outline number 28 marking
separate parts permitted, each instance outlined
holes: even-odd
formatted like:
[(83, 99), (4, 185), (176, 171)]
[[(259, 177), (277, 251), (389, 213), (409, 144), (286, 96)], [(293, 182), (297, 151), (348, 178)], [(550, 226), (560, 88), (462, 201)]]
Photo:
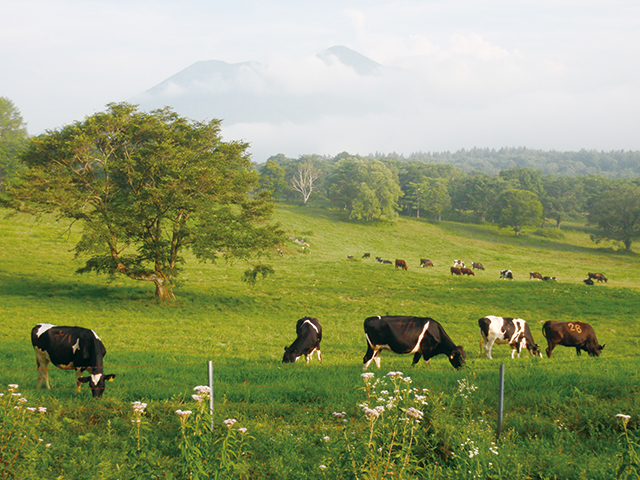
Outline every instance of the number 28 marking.
[(581, 326), (577, 324), (572, 323), (568, 323), (569, 330), (573, 332), (581, 333), (582, 331)]

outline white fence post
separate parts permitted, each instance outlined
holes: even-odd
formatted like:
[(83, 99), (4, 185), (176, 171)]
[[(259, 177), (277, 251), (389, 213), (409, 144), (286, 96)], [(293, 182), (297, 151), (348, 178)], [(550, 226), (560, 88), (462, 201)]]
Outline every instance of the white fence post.
[(213, 363), (210, 359), (208, 362), (208, 372), (210, 392), (210, 404), (211, 426), (211, 432), (213, 433), (214, 428), (213, 413), (214, 408), (214, 404), (213, 393), (214, 395), (213, 386)]
[(499, 438), (502, 428), (503, 419), (504, 403), (504, 386), (505, 368), (505, 364), (500, 364), (499, 387), (498, 412), (498, 423), (496, 433), (496, 438)]

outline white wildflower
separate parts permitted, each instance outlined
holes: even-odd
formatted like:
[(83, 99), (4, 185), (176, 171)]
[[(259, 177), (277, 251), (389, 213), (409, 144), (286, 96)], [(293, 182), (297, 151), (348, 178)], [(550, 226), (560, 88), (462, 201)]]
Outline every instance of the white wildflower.
[(323, 439), (326, 443), (327, 442), (330, 440), (330, 437), (328, 436), (324, 436)]
[(240, 432), (242, 434), (246, 433), (247, 429), (248, 428), (244, 428), (244, 427), (242, 428), (238, 428), (238, 432)]
[(423, 416), (423, 412), (413, 407), (410, 407), (406, 412), (406, 414), (410, 417), (414, 418), (416, 420), (421, 420)]
[(327, 468), (326, 465), (321, 465), (318, 467), (322, 470), (323, 470)]
[(188, 410), (182, 411), (184, 410), (176, 410), (176, 412), (175, 412), (179, 417), (184, 418), (185, 418), (192, 414), (192, 411)]
[(630, 420), (631, 416), (629, 415), (623, 414), (619, 413), (621, 414), (617, 414), (616, 417), (625, 419), (626, 420)]
[(235, 419), (228, 419), (223, 422), (228, 428), (230, 428), (238, 421)]
[(196, 391), (199, 395), (203, 396), (207, 396), (211, 394), (211, 388), (208, 386), (201, 385), (199, 386), (194, 387), (194, 391)]
[(8, 387), (9, 391), (12, 392), (15, 390), (16, 390), (20, 387), (19, 386), (18, 384), (9, 384)]
[(332, 414), (334, 418), (338, 418), (340, 419), (345, 417), (346, 416), (346, 412), (333, 412)]

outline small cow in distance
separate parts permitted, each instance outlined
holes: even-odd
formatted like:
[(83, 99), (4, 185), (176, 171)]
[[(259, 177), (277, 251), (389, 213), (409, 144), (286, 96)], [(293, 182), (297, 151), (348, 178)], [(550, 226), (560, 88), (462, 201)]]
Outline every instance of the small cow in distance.
[(584, 279), (583, 282), (587, 285), (594, 285), (594, 283), (592, 279), (590, 278), (586, 278), (588, 279)]
[(555, 277), (543, 276), (542, 279), (544, 281), (557, 281), (557, 277)]
[(465, 267), (460, 268), (461, 275), (475, 276), (475, 274), (473, 270), (469, 268)]
[(530, 280), (535, 279), (543, 280), (543, 276), (540, 273), (536, 272), (530, 272)]
[(513, 275), (511, 270), (502, 270), (500, 273), (500, 279), (508, 279), (513, 280)]
[(478, 322), (482, 338), (483, 338), (485, 352), (488, 358), (492, 360), (491, 351), (494, 343), (503, 344), (509, 344), (511, 348), (511, 358), (513, 359), (516, 353), (520, 358), (520, 353), (523, 348), (527, 348), (532, 356), (542, 356), (538, 346), (533, 339), (528, 325), (525, 320), (504, 317), (490, 316), (482, 317)]
[(438, 322), (428, 317), (396, 316), (375, 316), (366, 318), (363, 325), (367, 342), (367, 351), (363, 358), (363, 369), (367, 369), (373, 360), (380, 369), (380, 351), (386, 349), (398, 354), (414, 354), (412, 365), (416, 365), (422, 356), (426, 363), (431, 358), (439, 354), (446, 354), (452, 366), (459, 370), (464, 364), (466, 355), (462, 346), (456, 346)]
[[(115, 374), (103, 375), (103, 359), (106, 354), (106, 350), (101, 340), (93, 330), (80, 327), (58, 326), (47, 324), (38, 324), (31, 330), (31, 340), (35, 351), (38, 373), (37, 388), (40, 388), (43, 381), (47, 389), (50, 389), (48, 370), (49, 362), (61, 369), (75, 369), (78, 393), (82, 384), (88, 382), (94, 398), (100, 398), (105, 391), (105, 381), (109, 381), (115, 378)], [(91, 376), (85, 377), (81, 376), (84, 370), (88, 370)]]
[(604, 281), (606, 284), (608, 280), (603, 273), (588, 273), (588, 278), (600, 282)]
[(481, 263), (472, 262), (472, 268), (475, 269), (483, 270), (484, 271), (485, 269)]
[(296, 330), (297, 338), (289, 347), (285, 346), (284, 349), (283, 363), (289, 363), (297, 361), (301, 355), (305, 355), (306, 359), (306, 363), (309, 363), (314, 352), (317, 352), (318, 360), (320, 363), (322, 361), (321, 357), (320, 344), (322, 337), (322, 328), (319, 322), (316, 318), (305, 316), (297, 321), (296, 326)]
[(452, 276), (454, 274), (458, 275), (462, 275), (462, 273), (461, 268), (453, 266), (449, 268)]
[(370, 253), (364, 253), (362, 258), (370, 258)]
[(428, 259), (421, 259), (420, 262), (420, 267), (434, 267), (434, 265), (432, 261)]
[(453, 266), (456, 267), (460, 268), (465, 267), (465, 263), (464, 262), (460, 260), (454, 259), (454, 261)]
[(395, 262), (395, 269), (400, 268), (404, 270), (408, 270), (407, 264), (406, 264), (405, 260), (400, 259), (396, 259)]
[(556, 345), (560, 345), (568, 347), (575, 347), (577, 355), (580, 355), (582, 350), (586, 351), (590, 356), (598, 356), (605, 347), (605, 345), (600, 345), (597, 340), (594, 329), (589, 324), (582, 322), (568, 322), (548, 321), (543, 324), (542, 331), (548, 343), (546, 351), (548, 357), (552, 357), (552, 352)]

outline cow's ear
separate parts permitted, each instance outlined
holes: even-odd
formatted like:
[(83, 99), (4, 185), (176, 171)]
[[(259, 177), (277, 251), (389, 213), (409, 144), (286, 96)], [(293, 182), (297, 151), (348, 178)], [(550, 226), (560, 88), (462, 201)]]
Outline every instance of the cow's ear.
[(105, 381), (113, 381), (116, 376), (116, 374), (115, 374), (104, 375)]
[(91, 377), (80, 377), (76, 380), (80, 383), (86, 383), (90, 381), (91, 379)]

